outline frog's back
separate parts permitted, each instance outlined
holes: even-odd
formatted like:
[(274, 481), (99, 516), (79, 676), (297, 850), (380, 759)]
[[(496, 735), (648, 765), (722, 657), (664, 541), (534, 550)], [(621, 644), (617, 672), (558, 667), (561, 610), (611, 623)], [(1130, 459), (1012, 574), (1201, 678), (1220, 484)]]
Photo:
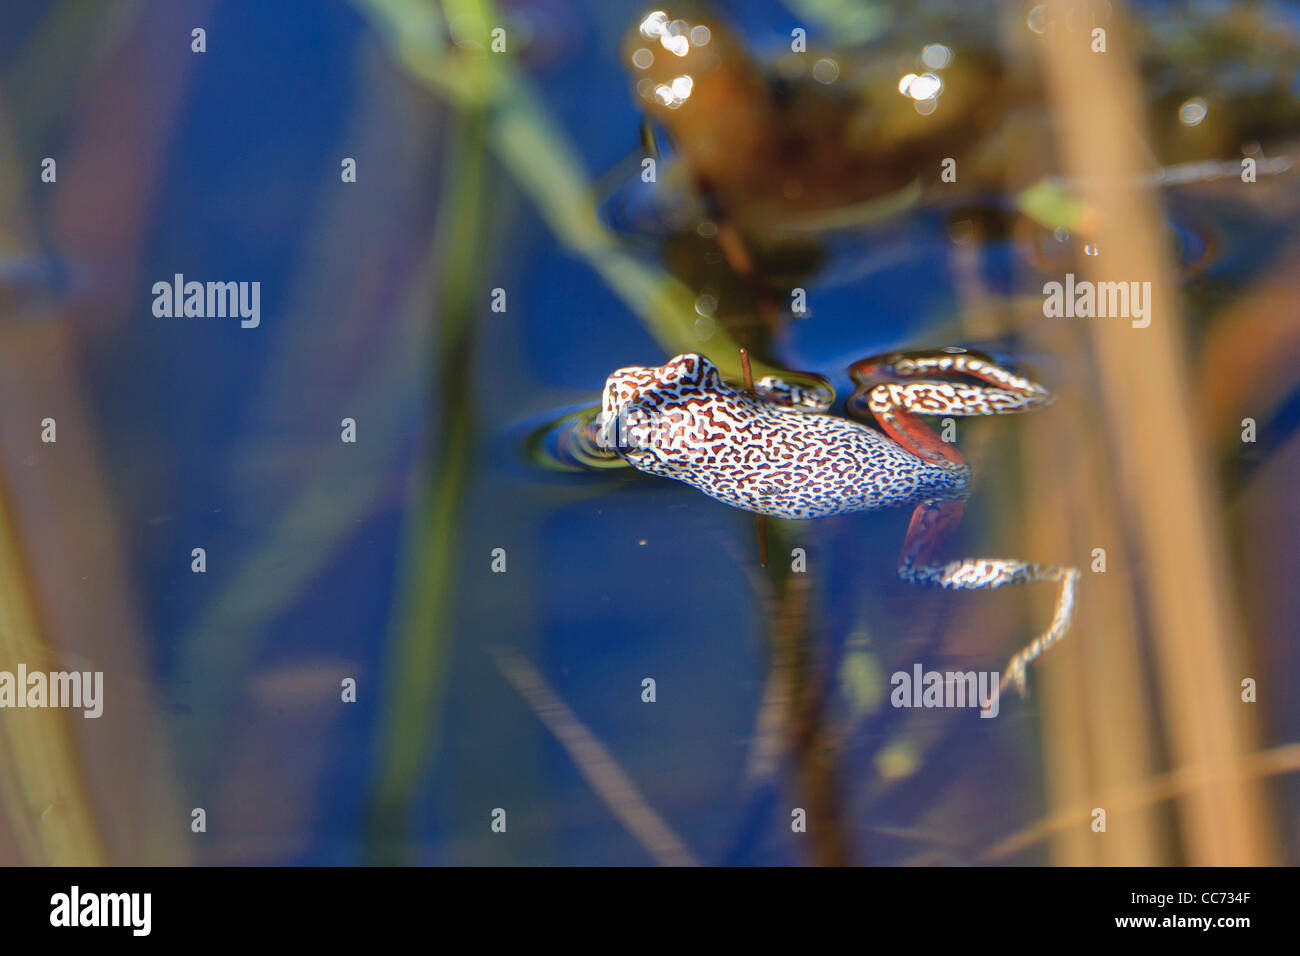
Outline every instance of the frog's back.
[(747, 422), (747, 427), (733, 441), (719, 442), (706, 452), (698, 467), (679, 477), (713, 497), (742, 509), (788, 518), (810, 518), (913, 504), (925, 499), (965, 497), (970, 472), (963, 466), (933, 464), (915, 456), (878, 431), (848, 419), (766, 406)]

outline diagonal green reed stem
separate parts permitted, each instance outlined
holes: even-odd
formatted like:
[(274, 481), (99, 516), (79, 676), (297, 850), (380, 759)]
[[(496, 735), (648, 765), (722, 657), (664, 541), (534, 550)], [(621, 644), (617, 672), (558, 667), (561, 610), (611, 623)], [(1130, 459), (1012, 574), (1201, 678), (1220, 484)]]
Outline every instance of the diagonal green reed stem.
[(483, 220), (488, 197), (484, 167), (487, 163), (485, 125), (481, 116), (471, 113), (463, 122), (460, 141), (452, 148), (442, 191), (446, 211), (434, 245), (441, 255), (438, 335), (432, 404), (434, 421), (443, 427), (430, 441), (425, 461), (413, 474), (398, 611), (387, 649), (383, 697), (385, 704), (369, 823), (368, 852), (373, 862), (402, 863), (407, 816), (413, 794), (427, 768), (437, 737), (447, 673), (449, 600), (456, 577), (461, 505), (467, 489), (473, 425), (471, 367), (475, 303), (481, 303), (482, 267), (489, 253)]

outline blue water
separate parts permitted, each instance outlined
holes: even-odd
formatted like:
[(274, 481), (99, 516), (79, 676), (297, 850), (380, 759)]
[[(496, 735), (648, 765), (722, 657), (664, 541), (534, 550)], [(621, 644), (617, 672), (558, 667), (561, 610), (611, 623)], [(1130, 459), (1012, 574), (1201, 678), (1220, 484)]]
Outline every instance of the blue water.
[[(378, 740), (393, 699), (384, 672), (403, 575), (404, 534), (425, 451), (446, 436), (434, 402), (441, 277), (431, 269), (441, 177), (458, 126), (443, 102), (412, 84), (353, 5), (310, 0), (143, 3), (115, 46), (108, 35), (58, 47), (67, 59), (41, 68), (71, 77), (67, 91), (40, 93), (17, 67), (53, 4), (4, 2), (0, 94), (15, 105), (14, 153), (24, 172), (59, 156), (57, 186), (21, 179), (30, 254), (66, 258), (72, 278), (20, 317), (67, 329), (139, 619), (138, 647), (156, 694), (182, 806), (207, 806), (212, 822), (206, 838), (174, 837), (194, 861), (344, 864), (375, 859), (371, 812), (385, 747)], [(790, 774), (749, 781), (745, 774), (767, 668), (766, 610), (751, 581), (757, 549), (752, 519), (677, 485), (624, 472), (562, 477), (523, 460), (520, 424), (596, 395), (610, 370), (665, 358), (650, 334), (587, 265), (562, 248), (507, 176), (491, 165), (493, 252), (482, 273), (511, 294), (507, 313), (477, 313), (472, 372), (473, 451), (454, 538), (444, 697), (426, 717), (432, 734), (400, 818), (381, 821), (411, 863), (638, 864), (653, 862), (499, 671), (492, 649), (518, 652), (604, 746), (699, 861), (787, 865), (804, 859), (789, 829)], [(1041, 813), (1031, 714), (1023, 707), (1005, 715), (999, 744), (974, 721), (888, 710), (857, 722), (840, 758), (841, 804), (852, 856), (885, 863), (913, 859), (932, 812), (945, 814), (947, 837), (929, 860), (957, 864)], [(1019, 596), (928, 596), (896, 581), (893, 564), (908, 521), (901, 512), (797, 524), (790, 533), (817, 569), (808, 634), (832, 715), (847, 707), (836, 676), (853, 639), (865, 639), (887, 674), (896, 662), (972, 667), (989, 658), (938, 650), (950, 624), (984, 600), (1012, 625), (1024, 620)], [(892, 258), (854, 282), (813, 288), (815, 319), (795, 326), (779, 359), (831, 377), (844, 397), (847, 364), (872, 352), (923, 341), (958, 302), (942, 211), (925, 211), (896, 226)], [(639, 122), (616, 42), (642, 5), (551, 0), (514, 8), (549, 27), (546, 57), (528, 67), (542, 100), (594, 176), (638, 151)], [(232, 320), (153, 317), (151, 285), (178, 272), (191, 279), (261, 282), (261, 327), (245, 330)], [(777, 47), (797, 20), (778, 3), (723, 4), (756, 49)], [(887, 788), (877, 774), (879, 753), (906, 728), (923, 741), (924, 765), (906, 784)], [(1018, 262), (1006, 243), (986, 249), (979, 266), (988, 289), (1013, 292)], [(134, 188), (138, 222), (108, 220), (99, 196)], [(1234, 243), (1217, 268), (1251, 270), (1261, 262)], [(340, 419), (358, 417), (358, 444), (339, 442)], [(339, 182), (343, 156), (358, 157), (358, 183)], [(338, 702), (340, 679), (358, 678), (357, 703)], [(191, 27), (207, 29), (207, 53), (188, 52)], [(511, 570), (493, 575), (488, 554), (502, 546)], [(508, 834), (490, 832), (491, 811), (508, 810)], [(191, 548), (206, 548), (207, 573), (190, 572)], [(640, 701), (644, 677), (656, 679), (658, 702)], [(974, 545), (984, 520), (977, 515), (959, 543)], [(88, 770), (92, 804), (103, 781)], [(76, 579), (49, 588), (76, 595)], [(1279, 416), (1294, 427), (1294, 401)]]

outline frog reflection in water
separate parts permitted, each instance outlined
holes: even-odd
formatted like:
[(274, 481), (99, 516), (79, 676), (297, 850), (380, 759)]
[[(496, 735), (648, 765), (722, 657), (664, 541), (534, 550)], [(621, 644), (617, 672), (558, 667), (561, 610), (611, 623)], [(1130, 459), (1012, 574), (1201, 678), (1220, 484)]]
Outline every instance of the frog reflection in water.
[[(919, 419), (921, 415), (964, 416), (1014, 414), (1052, 403), (1052, 396), (1040, 386), (974, 353), (900, 353), (855, 363), (850, 371), (858, 388), (849, 404), (852, 410), (870, 412), (886, 434), (851, 420), (823, 413), (830, 403), (817, 393), (770, 376), (755, 382), (752, 391), (725, 384), (716, 366), (700, 354), (681, 354), (662, 366), (621, 368), (608, 377), (595, 425), (600, 446), (614, 450), (640, 471), (685, 482), (729, 505), (763, 515), (791, 519), (804, 519), (901, 506), (915, 506), (900, 558), (899, 576), (906, 581), (952, 589), (987, 589), (1015, 583), (1054, 582), (1061, 586), (1050, 628), (1012, 658), (1003, 681), (1024, 691), (1026, 667), (1069, 630), (1079, 572), (1073, 568), (1002, 559), (976, 558), (937, 563), (934, 556), (957, 525), (969, 493), (970, 470), (961, 455)], [(949, 376), (956, 381), (921, 376)]]

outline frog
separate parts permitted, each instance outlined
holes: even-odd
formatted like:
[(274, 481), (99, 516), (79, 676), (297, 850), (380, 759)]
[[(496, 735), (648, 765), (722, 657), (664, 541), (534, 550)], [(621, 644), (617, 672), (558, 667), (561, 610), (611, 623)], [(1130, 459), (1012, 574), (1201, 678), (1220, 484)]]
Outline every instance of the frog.
[(1060, 586), (1050, 625), (1010, 660), (999, 685), (1027, 692), (1027, 668), (1067, 634), (1072, 621), (1080, 573), (1077, 568), (1012, 559), (974, 558), (938, 561), (936, 555), (958, 525), (971, 491), (971, 470), (961, 453), (928, 425), (922, 416), (977, 416), (1018, 414), (1051, 405), (1056, 399), (1046, 388), (976, 352), (951, 346), (943, 350), (889, 353), (860, 360), (848, 370), (856, 388), (846, 405), (848, 412), (870, 416), (878, 427), (828, 412), (834, 396), (770, 376), (738, 386), (725, 381), (716, 365), (701, 353), (683, 353), (658, 366), (631, 366), (618, 369), (606, 378), (599, 412), (593, 422), (598, 443), (643, 473), (680, 481), (729, 506), (772, 518), (802, 520), (901, 507), (913, 508), (898, 564), (898, 576), (906, 582), (948, 589), (991, 590), (1011, 584), (1054, 583)]

